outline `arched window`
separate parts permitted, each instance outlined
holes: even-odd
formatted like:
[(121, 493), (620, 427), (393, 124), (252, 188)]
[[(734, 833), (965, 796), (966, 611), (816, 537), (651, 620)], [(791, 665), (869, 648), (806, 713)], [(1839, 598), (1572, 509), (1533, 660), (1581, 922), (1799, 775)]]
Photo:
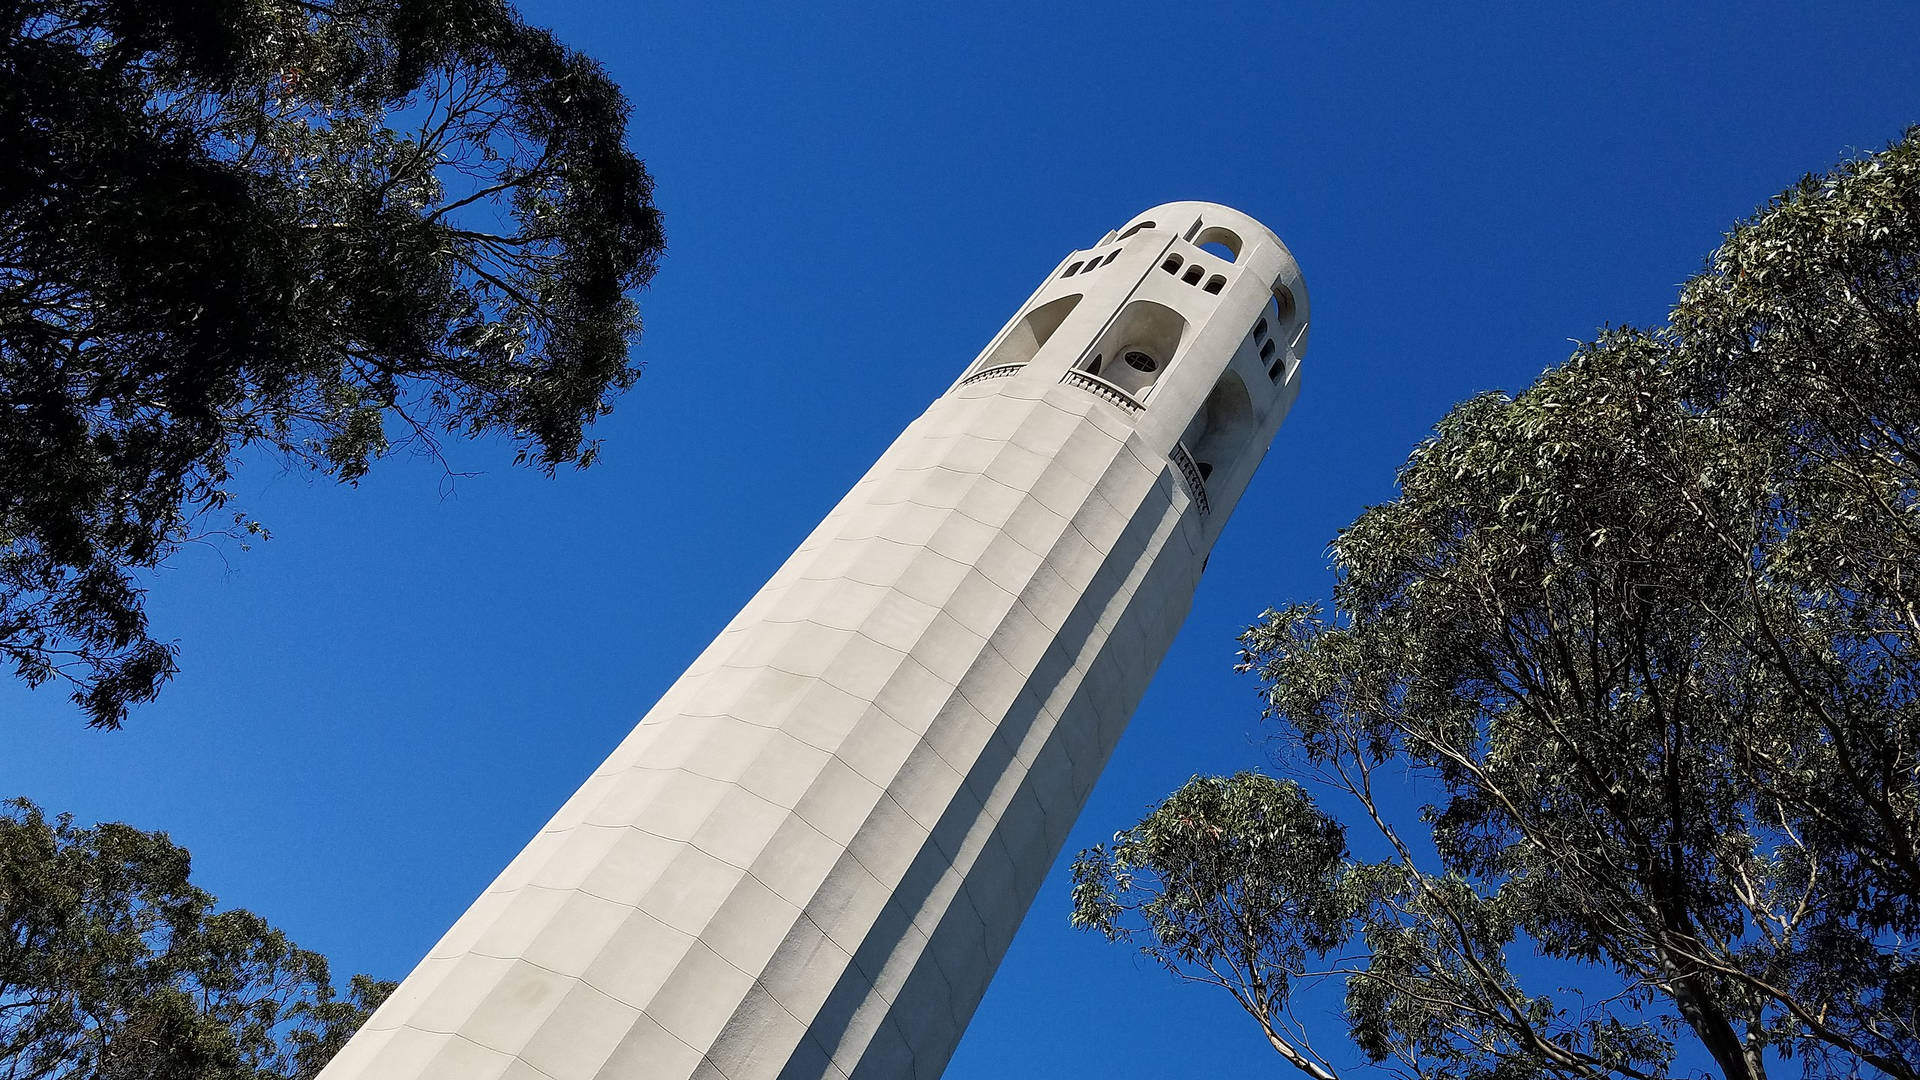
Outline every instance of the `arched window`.
[(1156, 224), (1152, 221), (1143, 221), (1129, 228), (1122, 233), (1118, 239), (1124, 239), (1142, 230), (1154, 228)]
[(973, 371), (982, 371), (989, 368), (1029, 362), (1054, 333), (1082, 298), (1082, 294), (1073, 294), (1055, 299), (1029, 311), (1007, 330), (990, 351), (974, 366)]
[(1225, 276), (1219, 275), (1214, 275), (1209, 279), (1204, 287), (1204, 291), (1211, 294), (1217, 294), (1221, 292), (1226, 282)]
[(1169, 274), (1176, 274), (1184, 263), (1183, 257), (1178, 254), (1170, 254), (1160, 267)]
[(1250, 397), (1239, 376), (1230, 370), (1223, 374), (1179, 441), (1186, 447), (1205, 481), (1221, 468), (1230, 469), (1243, 453), (1253, 429), (1253, 415)]
[(1277, 320), (1283, 324), (1293, 318), (1295, 306), (1294, 298), (1285, 285), (1275, 284), (1273, 292), (1277, 306)]
[(1134, 300), (1127, 304), (1095, 344), (1095, 355), (1114, 357), (1114, 362), (1103, 365), (1097, 373), (1103, 379), (1139, 400), (1144, 400), (1152, 387), (1174, 361), (1187, 328), (1186, 320), (1174, 309), (1149, 300)]
[(1111, 263), (1118, 255), (1121, 249), (1117, 249), (1112, 252), (1102, 261), (1101, 265), (1105, 265)]
[(1204, 273), (1203, 267), (1198, 264), (1193, 264), (1182, 277), (1182, 281), (1186, 284), (1191, 285), (1197, 284), (1201, 279)]
[(1253, 334), (1256, 340), (1264, 341), (1268, 331), (1268, 322), (1263, 316), (1255, 325), (1253, 329)]
[(1217, 226), (1204, 229), (1192, 241), (1199, 247), (1232, 262), (1237, 260), (1243, 248), (1243, 242), (1239, 235), (1231, 230)]
[(1076, 261), (1069, 266), (1061, 276), (1066, 277), (1071, 276), (1080, 270), (1083, 264)]
[(1270, 380), (1276, 382), (1280, 381), (1286, 370), (1286, 354), (1277, 354), (1277, 342), (1273, 340), (1267, 340), (1262, 346), (1259, 354), (1262, 361), (1268, 363), (1268, 372)]

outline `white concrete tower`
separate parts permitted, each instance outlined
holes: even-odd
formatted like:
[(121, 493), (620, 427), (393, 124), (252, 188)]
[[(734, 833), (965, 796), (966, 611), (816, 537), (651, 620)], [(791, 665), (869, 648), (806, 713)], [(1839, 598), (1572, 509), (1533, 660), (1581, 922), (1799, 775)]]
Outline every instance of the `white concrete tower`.
[(1224, 206), (1190, 202), (1159, 206), (1060, 263), (979, 358), (910, 426), (437, 945), (326, 1071), (322, 1080), (819, 1080), (930, 1080), (940, 1075), (1082, 805), (1188, 610), (1209, 551), (1295, 397), (1307, 332), (1308, 300), (1294, 258), (1266, 227)]

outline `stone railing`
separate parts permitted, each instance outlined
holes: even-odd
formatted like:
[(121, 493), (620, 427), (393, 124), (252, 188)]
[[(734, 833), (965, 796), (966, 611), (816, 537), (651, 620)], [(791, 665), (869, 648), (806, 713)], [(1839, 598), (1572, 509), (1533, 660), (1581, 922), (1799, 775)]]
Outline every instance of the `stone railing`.
[(1014, 363), (987, 368), (966, 377), (957, 384), (956, 389), (975, 383), (992, 379), (1010, 376), (1026, 365), (1019, 363)]
[(1203, 478), (1199, 469), (1182, 443), (1176, 443), (1171, 452), (1170, 457), (1182, 478), (1201, 515), (1206, 516), (1210, 511)]
[(1117, 386), (1085, 371), (1071, 368), (1062, 379), (1062, 383), (1084, 389), (1129, 411), (1137, 413), (1144, 408), (1142, 403)]

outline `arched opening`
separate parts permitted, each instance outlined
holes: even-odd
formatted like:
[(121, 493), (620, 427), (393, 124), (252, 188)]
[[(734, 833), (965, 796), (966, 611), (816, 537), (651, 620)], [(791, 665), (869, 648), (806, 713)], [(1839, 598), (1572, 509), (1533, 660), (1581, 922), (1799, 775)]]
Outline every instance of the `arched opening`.
[(1295, 304), (1293, 296), (1286, 286), (1276, 283), (1272, 289), (1277, 307), (1277, 321), (1283, 324), (1294, 318)]
[(1135, 300), (1126, 305), (1093, 350), (1094, 357), (1112, 356), (1113, 360), (1096, 369), (1090, 363), (1083, 368), (1139, 400), (1143, 399), (1174, 359), (1187, 326), (1185, 319), (1171, 308), (1149, 300)]
[(1170, 274), (1176, 274), (1184, 263), (1184, 258), (1178, 254), (1170, 254), (1162, 264), (1161, 269)]
[(1238, 374), (1230, 370), (1223, 374), (1209, 394), (1203, 407), (1189, 425), (1181, 441), (1188, 449), (1204, 479), (1211, 477), (1216, 471), (1230, 467), (1243, 448), (1253, 426), (1253, 411), (1250, 396)]
[(1095, 353), (1081, 368), (1089, 374), (1095, 375), (1099, 375), (1101, 371), (1103, 360), (1102, 355)]
[(1071, 276), (1080, 270), (1082, 266), (1082, 262), (1076, 261), (1066, 268), (1062, 275), (1063, 278)]
[(1204, 291), (1211, 294), (1217, 294), (1221, 292), (1226, 282), (1225, 276), (1219, 275), (1214, 275), (1209, 279), (1204, 287)]
[(1265, 317), (1261, 317), (1256, 323), (1253, 329), (1253, 335), (1256, 340), (1264, 341), (1268, 331), (1268, 323)]
[(1155, 228), (1155, 223), (1152, 221), (1143, 221), (1129, 228), (1117, 238), (1123, 240), (1145, 229)]
[(1183, 275), (1182, 280), (1185, 284), (1192, 285), (1197, 284), (1201, 279), (1204, 273), (1203, 267), (1198, 264), (1193, 264), (1188, 268), (1187, 272)]
[(1214, 225), (1203, 230), (1192, 240), (1196, 245), (1231, 262), (1237, 260), (1243, 248), (1243, 243), (1239, 235), (1231, 230)]
[(976, 371), (1007, 365), (1028, 363), (1054, 333), (1082, 298), (1081, 293), (1057, 298), (1026, 313), (975, 366)]
[(1101, 265), (1105, 265), (1110, 263), (1119, 255), (1121, 250), (1117, 249), (1106, 256)]

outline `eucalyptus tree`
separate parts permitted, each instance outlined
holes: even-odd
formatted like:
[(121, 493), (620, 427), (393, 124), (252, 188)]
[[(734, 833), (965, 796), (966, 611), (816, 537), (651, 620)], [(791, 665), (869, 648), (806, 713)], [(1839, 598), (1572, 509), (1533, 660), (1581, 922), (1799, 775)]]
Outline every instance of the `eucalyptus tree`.
[(324, 957), (296, 946), (257, 915), (240, 909), (214, 910), (214, 898), (190, 882), (190, 855), (165, 836), (114, 823), (78, 828), (67, 815), (51, 819), (26, 800), (12, 800), (0, 814), (0, 1031), (0, 1078), (27, 1080), (311, 1080), (391, 990), (394, 984), (355, 975), (344, 998), (335, 994)]
[(1321, 1080), (1334, 1076), (1287, 1009), (1295, 979), (1308, 972), (1308, 959), (1325, 955), (1346, 940), (1354, 909), (1344, 827), (1320, 811), (1299, 784), (1251, 772), (1227, 777), (1196, 777), (1173, 793), (1140, 823), (1115, 835), (1112, 845), (1082, 852), (1074, 864), (1074, 922), (1116, 940), (1140, 944), (1146, 953), (1183, 979), (1222, 988), (1258, 1023), (1269, 1044), (1290, 1064)]
[[(1347, 1033), (1366, 1057), (1423, 1076), (1656, 1078), (1698, 1067), (1741, 1080), (1788, 1068), (1822, 1076), (1920, 1077), (1920, 473), (1920, 128), (1886, 151), (1800, 183), (1736, 229), (1682, 293), (1667, 327), (1606, 332), (1518, 396), (1483, 395), (1454, 408), (1400, 470), (1398, 498), (1368, 510), (1335, 540), (1332, 612), (1308, 603), (1269, 612), (1244, 635), (1244, 665), (1262, 678), (1281, 760), (1364, 823), (1382, 858), (1278, 876), (1223, 819), (1197, 855), (1139, 861), (1139, 837), (1180, 817), (1181, 792), (1110, 847), (1083, 852), (1074, 918), (1193, 974), (1194, 949), (1164, 925), (1163, 908), (1213, 894), (1239, 905), (1210, 947), (1231, 952), (1285, 933), (1301, 944), (1278, 959), (1290, 987), (1318, 976), (1344, 986)], [(1339, 929), (1306, 940), (1294, 912), (1332, 905)], [(1319, 836), (1332, 818), (1292, 801), (1294, 827)], [(1270, 1017), (1288, 1015), (1284, 995), (1261, 1007)]]
[(94, 726), (118, 726), (131, 704), (151, 699), (175, 669), (172, 649), (148, 634), (139, 575), (192, 537), (259, 530), (231, 503), (231, 469), (249, 447), (351, 483), (398, 445), (433, 452), (442, 437), (502, 436), (524, 461), (548, 471), (593, 460), (587, 428), (640, 373), (628, 352), (641, 326), (633, 296), (651, 277), (664, 243), (647, 170), (625, 145), (627, 101), (597, 64), (523, 22), (503, 0), (13, 0), (0, 6), (0, 652), (29, 684), (63, 681)]

